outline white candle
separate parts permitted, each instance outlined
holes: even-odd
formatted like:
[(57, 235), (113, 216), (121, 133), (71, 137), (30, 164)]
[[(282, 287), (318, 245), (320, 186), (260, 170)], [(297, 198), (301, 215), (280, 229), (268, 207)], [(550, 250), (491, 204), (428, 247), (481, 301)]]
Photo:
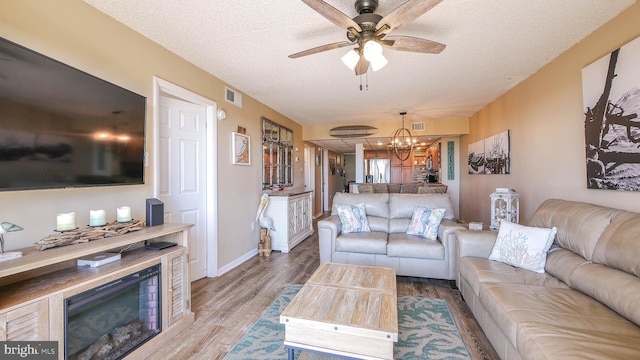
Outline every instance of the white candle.
[(106, 214), (105, 210), (90, 210), (89, 221), (89, 225), (92, 226), (101, 226), (106, 224)]
[(127, 222), (132, 220), (131, 213), (131, 208), (127, 206), (122, 206), (124, 207), (118, 207), (117, 210), (117, 222)]
[(72, 230), (76, 229), (76, 225), (75, 212), (71, 212), (69, 213), (59, 213), (57, 216), (57, 231), (65, 231)]

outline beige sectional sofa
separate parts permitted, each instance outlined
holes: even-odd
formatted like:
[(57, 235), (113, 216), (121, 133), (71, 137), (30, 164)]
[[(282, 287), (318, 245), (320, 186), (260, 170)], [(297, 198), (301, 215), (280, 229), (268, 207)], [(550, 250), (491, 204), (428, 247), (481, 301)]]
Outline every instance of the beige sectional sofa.
[(552, 199), (544, 202), (536, 211), (529, 225), (538, 227), (557, 228), (555, 242), (548, 254), (544, 273), (540, 274), (487, 259), (497, 238), (497, 232), (456, 230), (459, 255), (457, 284), (470, 308), (492, 344), (502, 359), (640, 359), (640, 214), (578, 202)]
[[(386, 193), (364, 194), (336, 193), (333, 199), (332, 216), (317, 222), (321, 263), (329, 262), (388, 267), (394, 268), (399, 276), (412, 276), (456, 280), (456, 245), (454, 231), (465, 227), (455, 222), (453, 209), (449, 196), (445, 194), (393, 194)], [(438, 228), (438, 236), (436, 240), (430, 240), (413, 235), (406, 234), (414, 209), (417, 205), (432, 208), (446, 208), (444, 219)], [(351, 233), (343, 234), (341, 222), (337, 215), (336, 204), (358, 204), (365, 203), (367, 219), (371, 228), (370, 232)]]

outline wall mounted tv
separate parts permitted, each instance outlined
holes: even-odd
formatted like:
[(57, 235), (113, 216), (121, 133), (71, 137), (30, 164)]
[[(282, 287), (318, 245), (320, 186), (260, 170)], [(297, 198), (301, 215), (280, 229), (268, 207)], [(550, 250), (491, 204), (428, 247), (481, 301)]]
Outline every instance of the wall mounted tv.
[(144, 184), (144, 165), (146, 98), (4, 39), (0, 37), (0, 191), (136, 184)]

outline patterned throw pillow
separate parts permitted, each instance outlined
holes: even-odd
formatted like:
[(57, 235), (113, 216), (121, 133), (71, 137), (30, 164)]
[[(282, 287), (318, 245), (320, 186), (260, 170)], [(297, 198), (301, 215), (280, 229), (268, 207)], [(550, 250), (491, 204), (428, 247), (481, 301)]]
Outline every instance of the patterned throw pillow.
[(553, 243), (557, 230), (554, 226), (552, 229), (547, 228), (529, 227), (509, 222), (503, 221), (500, 226), (497, 238), (491, 253), (489, 259), (509, 264), (513, 266), (523, 268), (538, 273), (545, 273), (544, 269), (546, 264), (547, 253)]
[(409, 226), (406, 232), (407, 234), (420, 236), (432, 240), (436, 240), (438, 228), (444, 216), (446, 209), (442, 208), (432, 209), (420, 206), (415, 206), (413, 214)]
[(355, 205), (345, 204), (337, 204), (336, 207), (338, 215), (342, 225), (342, 233), (363, 232), (369, 232), (370, 228), (366, 214), (364, 203)]

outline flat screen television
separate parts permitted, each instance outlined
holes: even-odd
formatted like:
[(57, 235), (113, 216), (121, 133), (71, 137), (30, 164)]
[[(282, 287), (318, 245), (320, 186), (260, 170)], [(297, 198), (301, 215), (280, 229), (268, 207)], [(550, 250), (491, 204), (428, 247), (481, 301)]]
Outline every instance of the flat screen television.
[(144, 184), (146, 98), (140, 95), (30, 50), (0, 37), (0, 191), (137, 184)]

